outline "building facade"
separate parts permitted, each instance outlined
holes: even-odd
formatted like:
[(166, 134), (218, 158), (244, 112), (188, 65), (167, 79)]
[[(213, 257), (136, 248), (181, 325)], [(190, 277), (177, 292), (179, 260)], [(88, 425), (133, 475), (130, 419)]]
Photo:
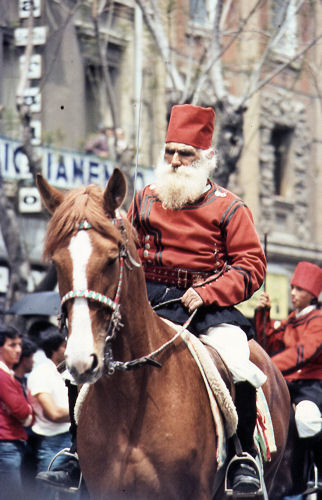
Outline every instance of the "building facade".
[[(65, 188), (82, 183), (94, 182), (105, 183), (115, 163), (114, 158), (103, 161), (85, 155), (85, 145), (88, 138), (103, 123), (115, 129), (122, 128), (131, 155), (129, 161), (140, 167), (140, 185), (150, 181), (153, 175), (150, 167), (156, 162), (164, 140), (169, 109), (174, 102), (189, 101), (189, 96), (174, 92), (169, 67), (174, 63), (179, 78), (192, 79), (201, 71), (203, 56), (213, 43), (212, 32), (216, 17), (219, 0), (178, 0), (174, 2), (159, 2), (159, 18), (151, 7), (143, 13), (136, 1), (98, 2), (100, 10), (96, 18), (92, 9), (94, 2), (87, 1), (65, 0), (61, 3), (42, 0), (33, 0), (33, 52), (28, 70), (28, 85), (24, 87), (25, 102), (30, 106), (33, 143), (41, 155), (44, 173), (53, 184)], [(318, 63), (321, 57), (321, 45), (314, 42), (321, 19), (321, 5), (317, 2), (304, 2), (299, 10), (296, 0), (267, 2), (249, 17), (249, 2), (243, 0), (237, 3), (222, 2), (221, 46), (225, 48), (220, 58), (220, 68), (216, 57), (210, 71), (224, 75), (216, 90), (239, 100), (247, 89), (243, 128), (244, 147), (236, 169), (230, 177), (228, 187), (244, 199), (253, 212), (257, 228), (268, 255), (269, 271), (267, 282), (274, 296), (283, 296), (276, 308), (276, 316), (282, 316), (288, 309), (288, 281), (297, 262), (304, 259), (322, 265), (322, 200), (320, 195), (322, 184), (322, 166), (320, 160), (322, 134), (320, 125), (321, 109)], [(16, 108), (16, 94), (24, 73), (30, 21), (30, 0), (2, 0), (0, 28), (0, 165), (8, 195), (13, 199), (19, 196), (24, 200), (21, 188), (30, 188), (25, 159), (19, 150), (21, 128)], [(40, 264), (42, 239), (46, 221), (40, 213), (24, 206), (18, 214), (32, 265), (41, 275), (45, 268)], [(220, 123), (220, 111), (209, 84), (198, 103), (214, 106)], [(7, 272), (5, 250), (2, 242), (1, 255), (0, 292), (5, 293)], [(256, 67), (261, 74), (259, 81), (265, 83), (252, 93), (252, 85)], [(239, 33), (241, 19), (248, 19), (244, 29)], [(166, 40), (153, 36), (153, 29)], [(219, 152), (222, 144), (215, 144)]]

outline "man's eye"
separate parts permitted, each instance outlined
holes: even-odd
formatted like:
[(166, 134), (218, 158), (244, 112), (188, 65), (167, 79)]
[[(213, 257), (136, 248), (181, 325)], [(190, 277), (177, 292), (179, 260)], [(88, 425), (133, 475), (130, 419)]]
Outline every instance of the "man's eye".
[(192, 151), (182, 150), (165, 150), (165, 153), (172, 156), (176, 153), (180, 156), (186, 157), (190, 157), (194, 155), (194, 152)]
[(189, 157), (193, 156), (195, 154), (191, 151), (181, 151), (183, 152), (178, 152), (180, 156)]

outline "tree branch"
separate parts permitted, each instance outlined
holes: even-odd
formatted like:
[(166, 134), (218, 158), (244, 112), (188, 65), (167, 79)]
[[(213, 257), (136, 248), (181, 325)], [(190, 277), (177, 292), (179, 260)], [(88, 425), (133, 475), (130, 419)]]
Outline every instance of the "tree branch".
[[(208, 50), (208, 54), (213, 54), (214, 64), (209, 68), (212, 76), (212, 81), (214, 85), (214, 92), (218, 100), (219, 99), (223, 99), (225, 93), (221, 61), (221, 57), (217, 57), (221, 50), (221, 32), (220, 28), (221, 20), (223, 9), (223, 4), (222, 0), (217, 0), (216, 5), (212, 35), (210, 46), (210, 50)], [(209, 73), (202, 73), (194, 93), (192, 103), (195, 104), (199, 103), (200, 94), (203, 88)]]
[[(282, 35), (285, 31), (287, 27), (286, 24), (287, 15), (290, 3), (290, 0), (282, 6), (283, 10), (281, 14), (282, 18), (281, 21), (275, 29), (273, 35), (272, 35), (258, 64), (253, 70), (251, 75), (248, 80), (248, 84), (246, 89), (242, 96), (241, 101), (242, 105), (244, 105), (252, 91), (257, 87), (259, 80), (262, 68), (267, 59), (269, 53), (272, 47)], [(299, 11), (303, 4), (305, 0), (301, 0), (300, 4), (298, 5), (297, 12)]]
[(150, 32), (156, 43), (158, 49), (165, 65), (166, 71), (172, 83), (174, 91), (180, 92), (184, 92), (184, 82), (176, 67), (172, 62), (171, 57), (171, 53), (167, 38), (164, 32), (159, 12), (156, 6), (148, 5), (147, 0), (136, 0), (136, 2), (142, 10), (143, 16)]
[(268, 83), (282, 71), (288, 66), (294, 62), (302, 56), (322, 38), (322, 33), (316, 37), (309, 42), (306, 46), (293, 57), (287, 61), (285, 63), (281, 64), (264, 79), (260, 82), (254, 90), (248, 94), (248, 96), (244, 98), (243, 104)]
[[(97, 44), (99, 54), (99, 58), (102, 69), (103, 75), (103, 79), (109, 101), (114, 129), (119, 126), (118, 121), (118, 116), (116, 106), (116, 100), (113, 86), (108, 68), (108, 59), (107, 55), (108, 43), (108, 38), (104, 38), (104, 43), (102, 40), (100, 35), (99, 18), (99, 11), (97, 3), (97, 0), (93, 0), (92, 7), (92, 19), (94, 25), (95, 37)], [(114, 1), (112, 1), (108, 15), (107, 25), (109, 29), (111, 24), (114, 6)], [(108, 28), (107, 32), (109, 32)]]
[[(244, 29), (249, 20), (253, 15), (263, 0), (257, 0), (254, 6), (250, 11), (246, 17), (240, 24), (240, 27), (224, 48), (220, 49), (219, 40), (217, 43), (219, 44), (216, 48), (215, 53), (209, 52), (209, 56), (200, 72), (200, 76), (195, 85), (195, 89), (194, 93), (200, 94), (201, 90), (204, 86), (210, 71), (214, 65), (218, 62), (227, 50), (228, 50)], [(213, 81), (214, 85), (217, 85), (215, 81)], [(215, 37), (215, 33), (213, 33), (213, 38)], [(222, 75), (219, 76), (222, 78)]]

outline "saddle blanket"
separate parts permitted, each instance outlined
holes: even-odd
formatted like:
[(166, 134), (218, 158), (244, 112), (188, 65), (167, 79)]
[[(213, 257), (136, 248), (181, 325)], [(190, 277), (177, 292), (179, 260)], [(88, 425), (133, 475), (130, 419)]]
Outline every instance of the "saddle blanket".
[[(236, 409), (230, 394), (217, 369), (207, 349), (201, 340), (187, 330), (184, 330), (181, 335), (200, 370), (202, 376), (207, 390), (217, 435), (217, 463), (219, 468), (224, 464), (227, 456), (226, 449), (226, 439), (232, 436), (236, 431), (238, 420)], [(276, 446), (272, 422), (269, 410), (263, 390), (260, 387), (257, 391), (257, 421), (254, 433), (254, 439), (258, 449), (262, 454), (264, 460), (269, 462), (272, 453), (276, 451)], [(163, 318), (168, 324), (178, 331), (181, 327)]]

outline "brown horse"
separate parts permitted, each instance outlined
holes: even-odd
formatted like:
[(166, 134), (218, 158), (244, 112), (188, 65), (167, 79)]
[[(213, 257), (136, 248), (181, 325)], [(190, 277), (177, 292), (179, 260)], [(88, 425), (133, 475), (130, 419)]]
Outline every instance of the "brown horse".
[[(69, 332), (66, 353), (67, 366), (79, 384), (87, 383), (91, 384), (81, 409), (78, 428), (78, 450), (81, 467), (91, 497), (95, 499), (168, 500), (174, 499), (210, 500), (217, 469), (216, 454), (216, 432), (205, 387), (198, 369), (180, 336), (174, 338), (175, 332), (152, 310), (147, 296), (144, 273), (138, 262), (134, 230), (129, 222), (120, 218), (118, 210), (125, 196), (126, 188), (124, 177), (119, 170), (115, 170), (104, 192), (95, 185), (73, 190), (65, 195), (48, 184), (42, 176), (38, 176), (38, 187), (44, 204), (53, 215), (49, 224), (45, 244), (45, 255), (56, 263), (62, 307), (66, 314)], [(289, 411), (288, 391), (281, 375), (261, 348), (253, 341), (251, 358), (269, 375), (264, 390), (271, 413), (276, 436), (277, 451), (265, 468), (266, 486), (270, 489), (285, 446), (287, 434)], [(225, 498), (222, 488), (214, 497), (219, 500)]]

